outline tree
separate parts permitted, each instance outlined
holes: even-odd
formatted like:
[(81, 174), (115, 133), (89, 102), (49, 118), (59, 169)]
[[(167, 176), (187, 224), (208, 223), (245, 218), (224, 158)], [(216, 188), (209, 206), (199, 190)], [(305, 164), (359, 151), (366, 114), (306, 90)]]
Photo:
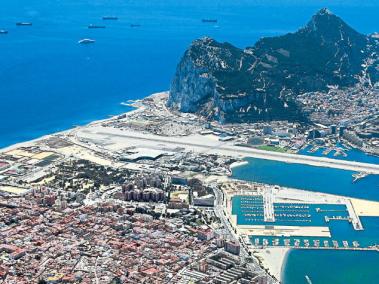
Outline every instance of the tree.
[(113, 278), (113, 280), (111, 282), (111, 284), (122, 284), (121, 279), (118, 277), (117, 277)]

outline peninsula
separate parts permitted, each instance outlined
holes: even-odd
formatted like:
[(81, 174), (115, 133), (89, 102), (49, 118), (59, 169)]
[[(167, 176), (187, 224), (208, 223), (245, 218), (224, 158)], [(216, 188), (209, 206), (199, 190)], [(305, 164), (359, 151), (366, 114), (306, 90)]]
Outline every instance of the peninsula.
[(378, 251), (378, 236), (363, 218), (379, 216), (379, 202), (367, 199), (363, 191), (359, 198), (347, 194), (336, 194), (242, 180), (233, 176), (233, 169), (248, 164), (248, 158), (281, 162), (285, 165), (296, 164), (345, 172), (353, 185), (379, 174), (378, 162), (356, 161), (349, 155), (353, 151), (374, 161), (378, 152), (378, 99), (377, 37), (361, 35), (328, 10), (323, 8), (300, 31), (279, 37), (262, 39), (252, 47), (241, 50), (227, 43), (221, 44), (209, 38), (195, 41), (179, 64), (170, 91), (154, 94), (143, 99), (122, 103), (134, 107), (133, 111), (0, 149), (0, 282), (5, 283), (149, 283), (280, 283), (282, 265), (288, 249)]

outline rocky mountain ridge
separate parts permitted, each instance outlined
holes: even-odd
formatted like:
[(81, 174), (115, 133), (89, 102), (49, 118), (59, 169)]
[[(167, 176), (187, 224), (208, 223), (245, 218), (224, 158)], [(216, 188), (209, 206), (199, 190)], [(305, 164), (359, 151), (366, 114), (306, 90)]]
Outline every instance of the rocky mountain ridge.
[(379, 52), (379, 40), (376, 35), (368, 36), (358, 33), (338, 17), (326, 9), (322, 9), (302, 28), (296, 32), (276, 37), (261, 38), (254, 46), (240, 49), (228, 43), (220, 43), (208, 37), (194, 41), (186, 52), (178, 65), (170, 90), (170, 94), (167, 105), (182, 112), (198, 113), (224, 123), (231, 122), (245, 122), (277, 120), (304, 121), (308, 119), (296, 98), (301, 93), (327, 91), (330, 86), (342, 88), (349, 87), (362, 82), (372, 86), (378, 82), (379, 78), (378, 56)]

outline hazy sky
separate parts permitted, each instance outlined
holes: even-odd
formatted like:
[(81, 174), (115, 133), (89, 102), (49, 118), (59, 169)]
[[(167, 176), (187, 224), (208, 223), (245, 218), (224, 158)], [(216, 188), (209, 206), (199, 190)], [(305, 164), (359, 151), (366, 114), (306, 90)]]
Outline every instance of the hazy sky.
[[(345, 6), (347, 5), (352, 6), (379, 6), (379, 0), (358, 0), (360, 1), (354, 0), (236, 0), (235, 3), (238, 4), (263, 5), (269, 5), (267, 6), (273, 5), (277, 6), (278, 5), (287, 5), (316, 6)], [(221, 2), (218, 0), (210, 0), (210, 2)]]

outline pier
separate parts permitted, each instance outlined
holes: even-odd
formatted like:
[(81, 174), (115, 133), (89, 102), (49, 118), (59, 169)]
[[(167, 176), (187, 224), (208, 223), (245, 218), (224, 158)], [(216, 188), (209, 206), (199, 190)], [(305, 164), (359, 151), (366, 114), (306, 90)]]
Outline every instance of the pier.
[[(347, 221), (353, 225), (354, 230), (364, 230), (363, 226), (358, 215), (356, 213), (352, 205), (350, 200), (345, 200), (345, 203), (349, 216), (324, 216), (325, 222), (328, 223), (333, 220), (342, 221)], [(316, 208), (316, 212), (346, 212), (343, 210), (323, 210), (319, 208)]]
[(346, 200), (346, 203), (345, 203), (350, 216), (352, 225), (355, 230), (362, 230), (364, 229), (359, 217), (358, 216), (355, 211), (352, 205), (350, 200)]
[(353, 220), (349, 217), (335, 216), (330, 217), (326, 216), (324, 218), (327, 223), (331, 220), (338, 220), (347, 221), (351, 223), (352, 221)]
[[(341, 250), (350, 251), (348, 250), (355, 251), (379, 251), (379, 249), (375, 246), (365, 247), (361, 247), (357, 241), (353, 241), (351, 247), (348, 240), (342, 241), (342, 245), (337, 241), (333, 240), (330, 246), (329, 241), (325, 240), (322, 247), (319, 243), (317, 244), (313, 243), (313, 245), (309, 242), (301, 244), (300, 245), (300, 241), (295, 241), (294, 245), (290, 245), (288, 242), (284, 245), (280, 245), (278, 240), (274, 240), (270, 242), (266, 239), (262, 239), (262, 243), (257, 237), (252, 243), (255, 248), (261, 249), (273, 247), (284, 248), (298, 249), (323, 250)], [(320, 240), (315, 240), (318, 241)]]
[(320, 213), (329, 212), (346, 212), (346, 210), (332, 209), (324, 209), (316, 208), (316, 212)]
[(271, 186), (268, 190), (267, 188), (265, 192), (263, 195), (264, 214), (264, 221), (267, 222), (275, 222), (275, 218), (273, 200), (273, 194)]

